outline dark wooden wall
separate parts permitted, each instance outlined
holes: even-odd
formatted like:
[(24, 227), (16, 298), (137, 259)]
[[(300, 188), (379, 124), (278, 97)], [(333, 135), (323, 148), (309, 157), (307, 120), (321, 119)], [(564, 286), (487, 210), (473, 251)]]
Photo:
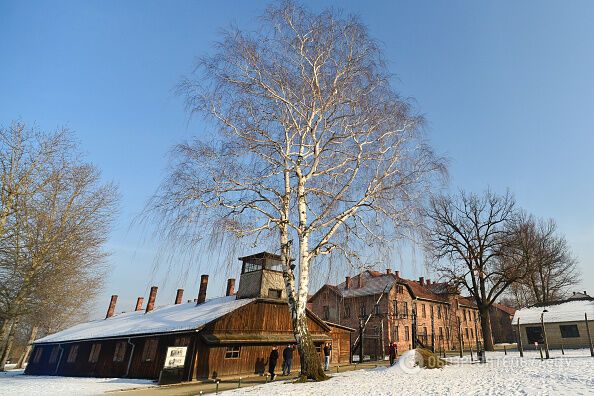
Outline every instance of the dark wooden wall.
[[(128, 338), (97, 341), (86, 341), (64, 344), (60, 344), (64, 350), (57, 370), (58, 362), (49, 364), (51, 352), (56, 344), (50, 344), (36, 345), (32, 351), (31, 358), (26, 370), (26, 374), (47, 375), (106, 377), (123, 377), (126, 373), (132, 349), (131, 345), (127, 344), (126, 351), (123, 361), (119, 362), (113, 361), (116, 344), (121, 341), (127, 342)], [(189, 346), (186, 358), (187, 375), (189, 374), (192, 352), (194, 333), (185, 334), (172, 334), (150, 337), (143, 337), (131, 338), (130, 342), (135, 345), (128, 377), (133, 378), (157, 379), (163, 366), (168, 346)], [(147, 339), (158, 338), (157, 351), (153, 360), (143, 362), (142, 358), (144, 345)], [(98, 360), (94, 363), (88, 362), (92, 346), (96, 343), (102, 344)], [(79, 346), (75, 362), (69, 364), (67, 361), (70, 350), (75, 345)], [(34, 363), (33, 359), (38, 348), (44, 349), (39, 363)], [(189, 342), (180, 344), (177, 339), (186, 338)]]

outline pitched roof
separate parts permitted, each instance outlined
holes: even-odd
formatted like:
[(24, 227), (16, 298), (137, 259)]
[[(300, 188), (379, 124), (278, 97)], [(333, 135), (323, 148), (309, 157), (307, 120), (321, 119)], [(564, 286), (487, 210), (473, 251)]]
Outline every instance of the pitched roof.
[(156, 334), (168, 332), (174, 332), (200, 329), (207, 324), (255, 300), (256, 299), (238, 299), (234, 296), (229, 296), (211, 299), (199, 305), (193, 302), (159, 307), (148, 313), (141, 311), (135, 311), (118, 314), (106, 319), (91, 321), (77, 325), (35, 341), (37, 343), (64, 342), (91, 339), (130, 336), (145, 334)]
[(516, 309), (502, 304), (496, 303), (491, 304), (497, 309), (498, 309), (510, 315), (514, 315), (514, 314), (516, 311)]
[[(385, 274), (375, 271), (366, 270), (351, 279), (351, 287), (347, 289), (346, 286), (346, 281), (335, 286), (338, 293), (346, 298), (380, 294), (390, 287), (395, 283), (396, 279), (392, 274)], [(356, 287), (359, 277), (361, 277), (363, 281), (362, 287)]]
[(580, 300), (578, 301), (570, 301), (558, 304), (554, 304), (543, 306), (524, 308), (515, 311), (514, 317), (512, 322), (515, 326), (519, 317), (520, 324), (536, 324), (540, 323), (541, 315), (545, 309), (548, 312), (544, 312), (543, 319), (545, 323), (585, 321), (584, 313), (590, 318), (594, 319), (594, 300)]
[[(453, 292), (451, 286), (445, 283), (436, 283), (422, 285), (417, 281), (397, 277), (395, 274), (369, 270), (365, 270), (356, 276), (351, 278), (351, 287), (346, 288), (346, 281), (335, 286), (327, 284), (323, 286), (314, 294), (314, 296), (324, 288), (328, 288), (343, 297), (348, 298), (380, 294), (388, 290), (396, 283), (406, 286), (411, 292), (413, 296), (422, 299), (444, 302), (448, 302), (448, 295)], [(363, 287), (357, 287), (359, 276), (363, 281)]]

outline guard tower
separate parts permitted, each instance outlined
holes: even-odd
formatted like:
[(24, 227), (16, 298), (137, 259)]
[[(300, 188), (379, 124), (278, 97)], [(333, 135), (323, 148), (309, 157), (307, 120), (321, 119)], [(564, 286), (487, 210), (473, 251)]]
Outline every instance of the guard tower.
[(242, 263), (242, 267), (237, 295), (237, 299), (246, 298), (263, 298), (286, 299), (286, 293), (284, 283), (281, 260), (280, 256), (266, 252), (262, 252), (256, 254), (239, 258)]

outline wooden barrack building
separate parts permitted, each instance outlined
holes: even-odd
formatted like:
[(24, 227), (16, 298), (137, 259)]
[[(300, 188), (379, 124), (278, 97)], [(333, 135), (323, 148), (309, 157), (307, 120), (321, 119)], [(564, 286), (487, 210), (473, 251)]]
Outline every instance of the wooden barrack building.
[[(142, 310), (142, 301), (140, 297), (135, 311), (114, 315), (117, 296), (113, 296), (105, 319), (83, 323), (36, 341), (25, 374), (158, 379), (164, 367), (170, 366), (177, 367), (180, 380), (187, 380), (265, 373), (269, 354), (275, 344), (281, 351), (287, 344), (295, 344), (278, 256), (266, 252), (241, 258), (242, 268), (238, 293), (234, 295), (234, 280), (228, 280), (226, 296), (205, 300), (208, 275), (202, 275), (198, 300), (182, 303), (183, 290), (178, 290), (174, 305), (154, 308), (157, 288), (152, 288), (146, 309)], [(324, 321), (308, 310), (308, 326), (315, 344), (320, 350), (323, 343), (330, 342), (333, 346), (332, 363), (349, 363), (352, 329)], [(300, 365), (298, 352), (293, 354), (293, 369), (298, 369)], [(280, 371), (281, 358), (278, 365)]]

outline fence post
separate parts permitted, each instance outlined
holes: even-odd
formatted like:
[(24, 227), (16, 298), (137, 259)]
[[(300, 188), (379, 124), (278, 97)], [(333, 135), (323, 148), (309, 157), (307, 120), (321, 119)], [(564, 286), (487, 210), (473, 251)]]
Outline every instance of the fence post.
[(589, 342), (590, 352), (591, 356), (594, 357), (594, 349), (593, 347), (591, 335), (589, 327), (587, 313), (585, 313), (585, 321), (587, 332)]
[(216, 381), (216, 387), (215, 394), (218, 394), (219, 390), (219, 382), (221, 381), (217, 380)]
[(461, 328), (461, 321), (459, 317), (458, 318), (458, 330), (459, 348), (460, 348), (459, 355), (460, 358), (463, 358), (463, 344)]
[(242, 377), (239, 377), (238, 384), (238, 388), (241, 388), (241, 383)]
[(471, 363), (474, 359), (473, 358), (473, 353), (472, 344), (471, 344), (469, 350), (470, 348)]
[(564, 345), (562, 340), (561, 342), (561, 347), (562, 355), (566, 354), (564, 352)]
[(523, 352), (522, 340), (521, 333), (520, 323), (520, 319), (518, 316), (517, 323), (517, 328), (518, 342), (518, 346), (520, 354), (520, 356), (522, 359), (524, 355)]
[(506, 345), (504, 345), (504, 354), (507, 355)]

